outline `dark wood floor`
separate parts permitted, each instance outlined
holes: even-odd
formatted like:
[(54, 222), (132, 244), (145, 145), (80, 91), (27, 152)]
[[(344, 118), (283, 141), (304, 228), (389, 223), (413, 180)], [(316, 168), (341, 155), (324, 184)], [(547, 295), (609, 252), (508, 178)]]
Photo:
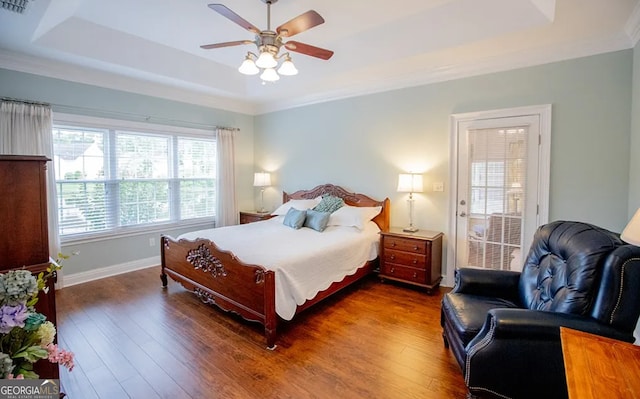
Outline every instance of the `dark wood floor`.
[(443, 347), (439, 323), (440, 293), (432, 296), (408, 287), (368, 279), (297, 316), (293, 322), (281, 324), (278, 346), (274, 352), (266, 349), (261, 327), (205, 305), (172, 280), (164, 291), (159, 280), (159, 268), (151, 268), (63, 289), (57, 292), (59, 343), (76, 354), (76, 368), (70, 373), (61, 368), (61, 381), (69, 399), (116, 398), (253, 398), (464, 398), (466, 393), (460, 370), (452, 354)]

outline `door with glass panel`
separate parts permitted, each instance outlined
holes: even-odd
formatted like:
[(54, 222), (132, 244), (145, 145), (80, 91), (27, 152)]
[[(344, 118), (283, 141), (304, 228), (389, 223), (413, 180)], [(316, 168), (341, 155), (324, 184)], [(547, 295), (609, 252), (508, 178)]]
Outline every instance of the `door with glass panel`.
[(477, 266), (482, 268), (519, 271), (537, 226), (540, 119), (538, 115), (463, 121), (459, 123), (457, 134), (458, 153), (456, 207), (456, 267), (467, 266)]

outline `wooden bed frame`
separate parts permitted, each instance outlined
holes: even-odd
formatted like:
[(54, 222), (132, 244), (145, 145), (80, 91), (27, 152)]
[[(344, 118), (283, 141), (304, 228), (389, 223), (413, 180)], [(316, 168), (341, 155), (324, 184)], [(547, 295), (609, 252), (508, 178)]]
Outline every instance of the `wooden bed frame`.
[[(187, 289), (194, 292), (204, 303), (215, 305), (225, 311), (236, 313), (246, 320), (258, 322), (264, 326), (266, 340), (269, 349), (275, 348), (278, 317), (275, 308), (275, 272), (258, 265), (247, 264), (239, 260), (233, 253), (219, 249), (214, 242), (206, 239), (188, 240), (184, 239), (176, 240), (164, 234), (161, 238), (161, 257), (162, 267), (161, 278), (163, 287), (167, 286), (167, 275)], [(342, 197), (347, 205), (365, 207), (382, 206), (382, 211), (374, 220), (382, 231), (389, 228), (389, 199), (377, 201), (363, 194), (351, 193), (338, 186), (326, 184), (310, 190), (301, 190), (291, 194), (283, 193), (283, 203), (293, 199), (312, 199), (325, 194)], [(342, 281), (334, 283), (327, 289), (318, 293), (314, 298), (297, 307), (296, 314), (366, 276), (372, 272), (378, 259), (366, 263), (353, 275), (345, 277)]]

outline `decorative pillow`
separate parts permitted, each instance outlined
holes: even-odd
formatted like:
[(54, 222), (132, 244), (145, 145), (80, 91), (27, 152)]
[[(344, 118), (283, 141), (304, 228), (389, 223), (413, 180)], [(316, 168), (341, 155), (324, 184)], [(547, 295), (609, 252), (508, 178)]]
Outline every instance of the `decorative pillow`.
[(283, 223), (285, 225), (295, 229), (300, 229), (303, 225), (305, 221), (306, 215), (307, 210), (299, 210), (294, 208), (290, 208), (286, 214)]
[(339, 197), (328, 195), (321, 198), (320, 203), (315, 206), (313, 210), (321, 212), (327, 212), (332, 213), (344, 206), (345, 204), (343, 199)]
[(314, 199), (294, 200), (290, 200), (284, 204), (281, 205), (273, 212), (270, 214), (275, 216), (286, 215), (290, 208), (294, 208), (300, 210), (305, 210), (310, 209), (319, 204), (322, 198), (318, 197)]
[(330, 219), (328, 225), (345, 226), (351, 226), (356, 227), (359, 229), (363, 229), (365, 224), (370, 221), (380, 213), (382, 208), (381, 206), (373, 207), (357, 207), (345, 205), (330, 215)]
[(324, 231), (328, 224), (331, 214), (328, 212), (321, 212), (313, 210), (306, 210), (306, 218), (304, 222), (304, 227), (308, 227), (315, 230), (320, 232)]

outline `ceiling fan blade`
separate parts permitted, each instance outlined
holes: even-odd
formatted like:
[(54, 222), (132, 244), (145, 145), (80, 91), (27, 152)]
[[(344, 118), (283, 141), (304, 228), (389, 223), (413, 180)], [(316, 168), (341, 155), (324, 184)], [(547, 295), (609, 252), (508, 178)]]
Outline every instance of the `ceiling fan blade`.
[(288, 41), (283, 45), (289, 50), (310, 56), (326, 60), (330, 59), (333, 55), (335, 53), (332, 51), (310, 45), (294, 41)]
[(255, 26), (241, 17), (231, 10), (225, 6), (221, 4), (208, 4), (208, 7), (225, 17), (239, 25), (243, 27), (243, 28), (256, 34), (260, 34), (260, 29)]
[(290, 37), (314, 27), (321, 24), (325, 22), (322, 16), (320, 16), (317, 12), (313, 10), (309, 10), (285, 23), (276, 28), (276, 32), (281, 35), (285, 37)]
[(249, 44), (253, 44), (254, 42), (255, 41), (247, 40), (238, 40), (240, 41), (225, 42), (212, 44), (202, 45), (201, 44), (200, 48), (205, 49), (212, 49), (226, 47), (241, 45)]

